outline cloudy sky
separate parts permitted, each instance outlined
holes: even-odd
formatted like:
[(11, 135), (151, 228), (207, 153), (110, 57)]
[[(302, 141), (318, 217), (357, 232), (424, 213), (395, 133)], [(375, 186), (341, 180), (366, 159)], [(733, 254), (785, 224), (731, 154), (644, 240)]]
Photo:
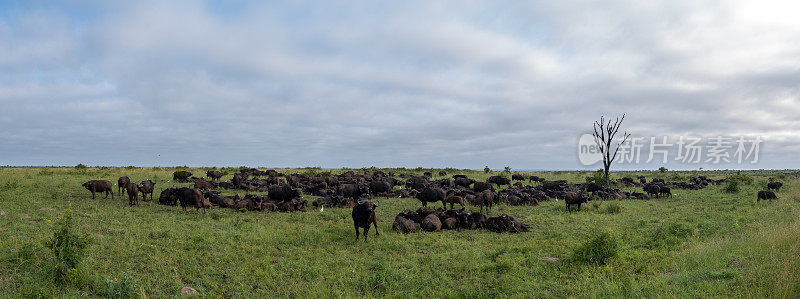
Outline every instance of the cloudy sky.
[[(63, 1), (1, 1), (0, 10), (0, 165), (165, 165), (215, 166), (429, 167), (543, 169), (597, 169), (578, 163), (578, 140), (601, 115), (615, 117), (627, 112), (623, 128), (637, 137), (664, 136), (761, 136), (760, 158), (757, 164), (704, 166), (708, 168), (800, 168), (800, 18), (798, 1), (285, 1)], [(703, 166), (681, 164), (670, 155), (667, 168), (695, 168)], [(652, 169), (662, 165), (656, 162), (625, 167)]]

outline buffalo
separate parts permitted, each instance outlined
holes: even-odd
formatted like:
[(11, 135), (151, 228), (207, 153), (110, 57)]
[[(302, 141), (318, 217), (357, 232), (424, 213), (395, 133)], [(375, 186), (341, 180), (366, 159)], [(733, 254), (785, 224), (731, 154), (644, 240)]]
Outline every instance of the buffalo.
[(473, 187), (473, 191), (476, 192), (481, 192), (487, 190), (489, 190), (494, 191), (494, 187), (489, 183), (483, 182), (474, 182)]
[(357, 239), (356, 237), (357, 242), (359, 238), (359, 228), (363, 228), (363, 234), (366, 243), (370, 225), (373, 225), (375, 228), (375, 235), (378, 236), (379, 234), (376, 217), (375, 214), (375, 210), (379, 205), (372, 202), (368, 200), (360, 201), (353, 207), (352, 216), (356, 233)]
[(480, 206), (480, 211), (482, 214), (483, 210), (483, 207), (486, 206), (487, 208), (487, 214), (491, 209), (494, 203), (495, 193), (489, 190), (485, 190), (481, 192), (476, 196), (476, 201)]
[(173, 181), (180, 182), (189, 182), (189, 179), (192, 175), (192, 173), (188, 171), (176, 171), (174, 172), (173, 173)]
[(459, 204), (463, 207), (461, 208), (465, 208), (464, 200), (462, 197), (453, 195), (453, 196), (447, 196), (443, 202), (448, 203), (450, 203), (450, 208), (453, 209), (454, 205), (455, 204)]
[(169, 205), (173, 206), (177, 205), (177, 197), (173, 195), (173, 194), (177, 193), (178, 189), (179, 188), (168, 188), (162, 191), (160, 195), (160, 197), (158, 203), (164, 205)]
[(143, 200), (147, 201), (147, 194), (150, 194), (150, 198), (152, 201), (153, 197), (154, 187), (155, 183), (148, 179), (141, 182), (139, 186), (139, 190), (142, 194)]
[(95, 199), (95, 192), (105, 192), (105, 197), (103, 198), (108, 198), (109, 192), (113, 200), (114, 197), (113, 188), (111, 182), (107, 180), (92, 180), (82, 184), (83, 187), (92, 192), (92, 199)]
[(203, 209), (204, 214), (207, 208), (212, 206), (205, 198), (200, 190), (193, 188), (182, 187), (176, 191), (171, 193), (171, 196), (177, 199), (184, 211), (186, 211), (186, 207), (193, 204), (196, 208), (196, 210)]
[(571, 207), (573, 205), (578, 205), (577, 209), (579, 212), (581, 208), (581, 204), (586, 203), (587, 203), (587, 198), (576, 192), (565, 192), (563, 197), (564, 197), (567, 212), (572, 212)]
[(445, 190), (440, 188), (423, 188), (416, 196), (416, 198), (419, 199), (424, 207), (427, 207), (427, 202), (433, 202), (442, 201), (444, 207), (446, 208), (445, 198), (446, 194)]
[(523, 175), (519, 174), (513, 174), (512, 176), (512, 180), (517, 181), (525, 181), (525, 177)]
[(774, 192), (770, 191), (758, 191), (757, 196), (757, 201), (764, 200), (768, 200), (777, 199), (777, 197)]
[(489, 183), (495, 184), (499, 187), (498, 188), (502, 185), (510, 185), (510, 181), (508, 178), (501, 176), (492, 176), (487, 179), (488, 184)]
[(222, 174), (220, 171), (212, 170), (208, 170), (206, 173), (206, 174), (210, 181), (214, 182), (215, 181), (219, 182), (222, 176)]
[(138, 194), (139, 190), (137, 185), (133, 183), (128, 183), (127, 187), (126, 188), (130, 206), (138, 205)]
[(336, 193), (347, 198), (351, 198), (356, 199), (360, 198), (361, 196), (369, 193), (369, 186), (362, 184), (340, 184)]
[(424, 230), (429, 232), (440, 231), (442, 227), (442, 224), (440, 220), (436, 215), (435, 213), (431, 213), (424, 218), (421, 224), (421, 228)]
[(129, 177), (127, 176), (123, 176), (118, 179), (118, 194), (122, 194), (122, 190), (126, 188), (127, 188), (128, 183), (130, 183), (131, 182)]
[(285, 185), (283, 186), (270, 186), (268, 189), (268, 195), (269, 199), (277, 202), (281, 202), (288, 201), (297, 197), (301, 197), (301, 192), (297, 189)]
[(768, 186), (768, 190), (772, 190), (779, 191), (783, 184), (780, 182), (771, 182), (766, 186)]
[(411, 233), (416, 232), (416, 227), (415, 222), (406, 218), (401, 215), (397, 215), (393, 223), (392, 228), (392, 229), (401, 233)]

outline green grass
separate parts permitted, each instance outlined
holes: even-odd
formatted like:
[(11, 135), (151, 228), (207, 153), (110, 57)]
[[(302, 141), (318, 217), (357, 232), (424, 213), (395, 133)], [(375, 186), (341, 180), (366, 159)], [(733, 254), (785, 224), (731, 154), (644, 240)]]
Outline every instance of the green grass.
[[(673, 190), (676, 195), (668, 199), (592, 202), (580, 212), (566, 213), (562, 201), (544, 202), (537, 206), (496, 206), (492, 214), (504, 213), (523, 218), (532, 231), (519, 234), (499, 234), (486, 231), (449, 231), (401, 235), (390, 230), (394, 215), (407, 208), (416, 210), (421, 204), (413, 199), (378, 198), (381, 204), (377, 211), (381, 236), (370, 234), (369, 243), (356, 242), (349, 209), (325, 208), (324, 213), (310, 207), (306, 213), (239, 212), (227, 209), (211, 209), (205, 214), (141, 201), (139, 208), (129, 208), (123, 197), (93, 200), (80, 184), (90, 179), (116, 180), (121, 175), (129, 175), (135, 183), (147, 178), (156, 181), (156, 199), (160, 190), (173, 184), (159, 181), (171, 178), (172, 168), (0, 168), (0, 234), (0, 297), (39, 296), (75, 297), (105, 296), (108, 291), (149, 297), (178, 296), (182, 287), (191, 286), (204, 295), (218, 297), (378, 297), (382, 296), (485, 297), (503, 296), (526, 297), (687, 297), (797, 297), (800, 292), (800, 188), (796, 171), (743, 171), (755, 181), (739, 183), (739, 193), (724, 193), (724, 184), (697, 191)], [(78, 269), (85, 281), (77, 286), (58, 286), (46, 270), (52, 259), (46, 244), (56, 228), (54, 224), (71, 202), (76, 229), (93, 237), (85, 259)], [(601, 264), (569, 262), (571, 255), (600, 231), (610, 233), (617, 245), (618, 254)], [(776, 200), (756, 203), (755, 194), (769, 178), (779, 176), (785, 184)], [(566, 179), (573, 183), (584, 182), (591, 172), (542, 172), (534, 174), (550, 179)], [(687, 178), (695, 172), (612, 173), (612, 178), (640, 175), (668, 178), (678, 176)], [(464, 173), (481, 180), (503, 172), (486, 173), (448, 169), (448, 175)], [(709, 177), (721, 178), (736, 172), (702, 172)], [(307, 168), (296, 172), (343, 172), (339, 170)], [(544, 262), (543, 257), (558, 257), (563, 263)], [(236, 169), (229, 169), (223, 180), (229, 180)], [(201, 177), (206, 169), (189, 169)], [(422, 173), (425, 169), (394, 171)]]

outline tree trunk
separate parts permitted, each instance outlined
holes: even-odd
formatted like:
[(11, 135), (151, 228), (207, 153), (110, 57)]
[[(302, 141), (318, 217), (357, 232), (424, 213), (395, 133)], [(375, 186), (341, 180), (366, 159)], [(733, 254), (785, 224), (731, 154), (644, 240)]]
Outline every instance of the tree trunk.
[(604, 165), (604, 176), (606, 184), (606, 187), (610, 189), (609, 172), (610, 165)]

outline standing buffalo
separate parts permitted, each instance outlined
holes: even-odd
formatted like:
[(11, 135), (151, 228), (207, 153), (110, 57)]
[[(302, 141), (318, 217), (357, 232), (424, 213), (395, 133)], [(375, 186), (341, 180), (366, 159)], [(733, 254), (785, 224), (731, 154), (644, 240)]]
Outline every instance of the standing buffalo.
[(114, 196), (113, 189), (111, 181), (105, 180), (92, 180), (82, 184), (83, 187), (92, 192), (92, 199), (95, 199), (95, 192), (105, 192), (105, 198), (108, 198), (109, 192), (113, 200)]
[(155, 183), (148, 179), (141, 182), (139, 186), (139, 190), (142, 194), (143, 198), (143, 200), (147, 201), (147, 194), (150, 194), (150, 198), (152, 201), (153, 197), (154, 187)]
[(496, 184), (498, 187), (498, 188), (502, 185), (510, 185), (510, 181), (508, 178), (501, 176), (492, 176), (488, 178), (487, 182), (490, 183)]
[(771, 182), (766, 186), (768, 186), (768, 190), (772, 190), (779, 191), (783, 184), (780, 182)]
[(375, 209), (379, 205), (367, 200), (363, 201), (359, 201), (353, 208), (352, 213), (352, 217), (354, 222), (354, 226), (356, 231), (357, 241), (359, 238), (359, 228), (363, 228), (363, 232), (366, 243), (370, 225), (373, 225), (375, 228), (376, 236), (380, 235), (379, 234), (375, 213)]
[(490, 190), (484, 190), (477, 195), (475, 200), (478, 205), (480, 205), (480, 210), (481, 214), (483, 211), (483, 207), (486, 206), (487, 208), (487, 214), (488, 214), (492, 207), (494, 202), (495, 193)]
[(200, 190), (192, 188), (183, 187), (172, 192), (171, 196), (178, 200), (180, 204), (184, 211), (186, 211), (186, 207), (193, 204), (196, 208), (196, 210), (203, 209), (204, 214), (207, 208), (212, 206), (204, 197)]
[(126, 188), (128, 184), (129, 183), (131, 182), (128, 176), (123, 176), (118, 179), (118, 194), (122, 194), (122, 190)]
[(174, 172), (173, 173), (173, 180), (177, 182), (188, 182), (189, 179), (192, 175), (192, 173), (187, 171), (176, 171)]
[(133, 206), (136, 205), (138, 206), (138, 194), (139, 190), (137, 185), (133, 183), (128, 183), (127, 188), (126, 188), (129, 201), (129, 206)]
[(523, 175), (519, 174), (513, 174), (512, 176), (512, 180), (519, 181), (525, 181), (525, 177)]
[(768, 200), (777, 199), (777, 196), (771, 191), (758, 191), (757, 196), (757, 201), (764, 200)]
[(206, 173), (206, 174), (210, 181), (214, 182), (215, 181), (219, 182), (222, 176), (222, 174), (220, 171), (212, 170), (208, 170)]
[(587, 203), (587, 198), (576, 192), (565, 192), (564, 194), (564, 198), (566, 206), (566, 210), (571, 213), (571, 206), (574, 205), (578, 205), (577, 209), (579, 212), (581, 208), (581, 204), (586, 203)]
[(419, 199), (424, 207), (427, 207), (427, 202), (433, 202), (442, 201), (444, 209), (446, 205), (445, 199), (446, 193), (444, 189), (438, 188), (423, 188), (416, 196), (416, 198)]

